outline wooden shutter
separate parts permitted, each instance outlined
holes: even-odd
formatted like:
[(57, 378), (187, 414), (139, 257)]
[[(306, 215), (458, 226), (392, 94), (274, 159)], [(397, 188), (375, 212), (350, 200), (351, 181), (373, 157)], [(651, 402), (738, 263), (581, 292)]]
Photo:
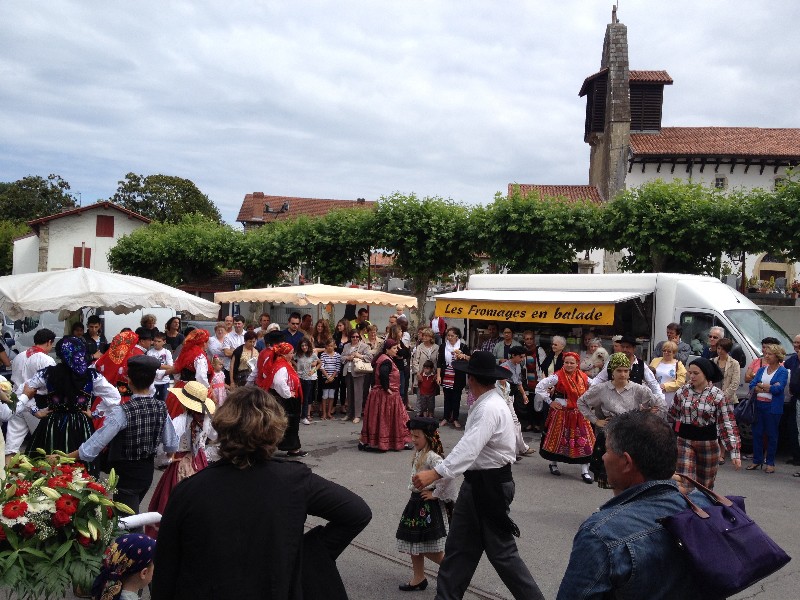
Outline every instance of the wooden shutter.
[[(77, 268), (82, 266), (87, 268), (91, 268), (91, 248), (78, 246), (73, 248), (73, 267)], [(83, 263), (81, 260), (81, 256), (83, 250)]]
[(96, 220), (96, 237), (114, 237), (114, 215), (97, 215)]

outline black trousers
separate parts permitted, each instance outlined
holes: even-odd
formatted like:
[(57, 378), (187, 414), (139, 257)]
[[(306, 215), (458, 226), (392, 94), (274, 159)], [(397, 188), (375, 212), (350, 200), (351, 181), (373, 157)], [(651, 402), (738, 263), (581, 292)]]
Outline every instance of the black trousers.
[[(511, 533), (499, 533), (480, 517), (475, 507), (471, 484), (465, 480), (462, 484), (454, 510), (446, 543), (444, 559), (438, 571), (437, 598), (443, 600), (459, 599), (463, 597), (484, 552), (496, 571), (515, 599), (539, 600), (544, 598), (529, 570), (519, 555), (515, 540)], [(512, 503), (515, 488), (513, 480), (502, 484), (508, 507)]]
[(154, 478), (154, 466), (153, 457), (139, 460), (121, 460), (110, 463), (119, 478), (117, 489), (113, 499), (128, 506), (136, 513), (140, 513), (140, 504), (148, 492)]

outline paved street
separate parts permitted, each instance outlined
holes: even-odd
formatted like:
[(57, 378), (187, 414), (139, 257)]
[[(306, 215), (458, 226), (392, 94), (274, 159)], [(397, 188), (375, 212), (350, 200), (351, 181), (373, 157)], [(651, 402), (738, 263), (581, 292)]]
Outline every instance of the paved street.
[[(356, 451), (356, 443), (360, 426), (337, 421), (316, 422), (310, 426), (301, 426), (301, 441), (310, 454), (304, 461), (317, 473), (341, 484), (361, 495), (373, 510), (373, 521), (339, 560), (339, 567), (352, 600), (408, 599), (409, 594), (398, 591), (397, 586), (409, 579), (411, 570), (407, 556), (396, 552), (394, 534), (408, 495), (406, 488), (410, 474), (411, 451), (376, 454)], [(567, 563), (573, 536), (583, 519), (610, 497), (610, 492), (580, 482), (578, 466), (564, 465), (561, 477), (550, 476), (546, 462), (537, 455), (523, 460), (513, 466), (517, 492), (511, 515), (523, 533), (518, 541), (521, 554), (547, 598), (554, 598)], [(747, 511), (794, 559), (786, 567), (760, 584), (733, 597), (737, 599), (757, 597), (761, 600), (783, 600), (796, 597), (800, 584), (800, 522), (797, 516), (800, 505), (800, 479), (791, 477), (798, 468), (783, 464), (786, 456), (780, 456), (776, 475), (768, 475), (761, 472), (735, 472), (730, 463), (723, 466), (717, 480), (718, 492), (747, 496)], [(484, 557), (473, 580), (473, 588), (466, 598), (510, 598), (509, 593)], [(440, 433), (446, 451), (453, 448), (462, 433), (445, 427)], [(432, 598), (435, 594), (435, 578), (429, 575), (429, 589), (413, 597)], [(308, 525), (315, 525), (319, 521), (310, 517)]]

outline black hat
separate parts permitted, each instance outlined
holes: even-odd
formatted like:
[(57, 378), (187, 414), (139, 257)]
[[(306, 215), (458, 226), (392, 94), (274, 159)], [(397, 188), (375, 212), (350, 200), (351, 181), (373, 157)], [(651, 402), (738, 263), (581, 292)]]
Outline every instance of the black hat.
[(700, 357), (693, 360), (690, 364), (699, 368), (709, 382), (721, 381), (723, 378), (723, 373), (717, 364), (706, 358)]
[(633, 336), (628, 334), (624, 334), (618, 341), (619, 344), (629, 344), (635, 348), (638, 344), (637, 339)]
[(135, 332), (139, 338), (139, 340), (152, 340), (155, 330), (144, 327), (138, 327)]
[(455, 360), (451, 363), (455, 371), (463, 372), (477, 376), (492, 379), (510, 379), (512, 374), (509, 370), (497, 365), (493, 354), (485, 351), (474, 351), (470, 357), (469, 361), (459, 360)]
[(154, 357), (143, 355), (137, 355), (128, 359), (127, 366), (129, 375), (147, 375), (155, 378), (156, 372), (161, 366), (160, 360)]
[(432, 435), (438, 428), (438, 420), (430, 417), (413, 417), (405, 424), (409, 430), (421, 430)]
[(285, 341), (285, 336), (282, 330), (274, 330), (267, 333), (265, 337), (267, 342), (271, 344), (276, 344)]

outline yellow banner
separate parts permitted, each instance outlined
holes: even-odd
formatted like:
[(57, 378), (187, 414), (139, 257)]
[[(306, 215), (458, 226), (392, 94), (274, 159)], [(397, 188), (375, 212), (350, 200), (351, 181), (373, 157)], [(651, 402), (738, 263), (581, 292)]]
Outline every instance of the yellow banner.
[(615, 305), (611, 304), (539, 303), (456, 300), (437, 299), (435, 315), (443, 317), (485, 320), (496, 320), (518, 322), (532, 322), (554, 324), (587, 325), (613, 325)]

